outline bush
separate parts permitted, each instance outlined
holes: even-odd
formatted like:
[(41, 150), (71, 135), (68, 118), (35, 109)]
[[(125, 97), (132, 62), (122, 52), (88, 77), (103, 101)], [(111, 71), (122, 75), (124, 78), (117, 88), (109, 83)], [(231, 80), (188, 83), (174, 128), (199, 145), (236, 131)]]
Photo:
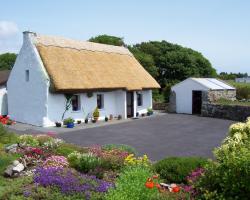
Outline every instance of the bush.
[(96, 168), (101, 167), (102, 163), (101, 159), (90, 153), (86, 154), (82, 154), (78, 152), (74, 152), (70, 154), (69, 153), (68, 160), (69, 162), (71, 167), (73, 167), (78, 170), (84, 173), (87, 173), (91, 171), (91, 170), (95, 170)]
[(28, 135), (24, 134), (24, 135), (19, 136), (18, 141), (19, 143), (26, 146), (30, 146), (35, 147), (39, 146), (39, 142), (37, 138), (38, 137), (36, 137), (32, 135)]
[(70, 118), (67, 118), (63, 120), (63, 124), (66, 125), (70, 123), (74, 123), (75, 120), (73, 118), (69, 117)]
[(21, 156), (18, 154), (8, 154), (4, 152), (1, 152), (0, 150), (0, 176), (2, 175), (7, 166), (11, 164), (12, 162), (13, 161), (19, 158)]
[(0, 143), (5, 144), (10, 144), (17, 143), (18, 139), (18, 136), (17, 135), (6, 130), (2, 124), (0, 122)]
[(197, 168), (202, 167), (207, 163), (207, 160), (203, 158), (195, 157), (171, 157), (167, 158), (157, 162), (153, 167), (155, 171), (156, 171), (165, 182), (170, 183), (186, 183), (186, 176), (188, 176), (190, 172)]
[(205, 168), (205, 175), (200, 179), (196, 185), (197, 190), (199, 190), (202, 198), (209, 199), (249, 199), (250, 189), (249, 179), (250, 175), (250, 119), (248, 119), (247, 123), (238, 123), (231, 126), (229, 130), (229, 136), (224, 140), (220, 148), (215, 149), (214, 153), (217, 160), (216, 162), (210, 162)]
[(237, 99), (250, 99), (250, 84), (248, 83), (239, 83), (232, 81), (228, 82), (233, 85), (236, 89), (236, 95)]
[(146, 179), (152, 176), (152, 173), (150, 169), (150, 168), (139, 166), (135, 167), (131, 167), (125, 168), (123, 172), (120, 175), (116, 182), (116, 188), (112, 189), (109, 190), (107, 195), (105, 199), (110, 200), (116, 200), (120, 199), (123, 200), (128, 199), (139, 200), (146, 199), (144, 200), (156, 198), (159, 194), (157, 189), (156, 188), (150, 189), (146, 188), (145, 185)]
[(93, 117), (95, 118), (99, 118), (100, 113), (99, 112), (98, 108), (96, 107), (93, 113)]
[(130, 154), (137, 154), (137, 151), (135, 150), (136, 149), (128, 145), (122, 144), (105, 144), (107, 145), (103, 145), (102, 148), (104, 150), (108, 150), (119, 149), (119, 150), (128, 152)]
[(85, 148), (80, 147), (73, 144), (65, 143), (64, 143), (60, 145), (54, 150), (54, 153), (58, 155), (67, 156), (72, 153), (76, 151), (79, 152), (83, 153), (87, 153), (87, 149)]

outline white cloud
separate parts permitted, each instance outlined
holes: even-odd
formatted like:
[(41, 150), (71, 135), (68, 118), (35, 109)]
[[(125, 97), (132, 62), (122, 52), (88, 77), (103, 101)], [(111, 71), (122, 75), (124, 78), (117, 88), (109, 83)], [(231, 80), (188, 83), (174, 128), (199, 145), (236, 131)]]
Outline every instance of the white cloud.
[(7, 38), (11, 36), (16, 35), (18, 33), (18, 29), (17, 25), (13, 22), (9, 21), (0, 21), (0, 39)]

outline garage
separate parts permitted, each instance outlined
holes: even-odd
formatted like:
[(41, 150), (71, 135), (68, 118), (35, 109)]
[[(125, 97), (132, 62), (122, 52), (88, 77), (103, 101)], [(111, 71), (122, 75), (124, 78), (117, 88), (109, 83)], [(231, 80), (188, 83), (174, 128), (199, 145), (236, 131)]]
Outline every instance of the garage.
[(236, 89), (227, 83), (223, 81), (213, 78), (189, 78), (171, 87), (170, 106), (172, 111), (177, 113), (194, 114), (201, 114), (202, 104), (205, 102), (214, 102), (221, 98), (231, 100), (236, 100)]

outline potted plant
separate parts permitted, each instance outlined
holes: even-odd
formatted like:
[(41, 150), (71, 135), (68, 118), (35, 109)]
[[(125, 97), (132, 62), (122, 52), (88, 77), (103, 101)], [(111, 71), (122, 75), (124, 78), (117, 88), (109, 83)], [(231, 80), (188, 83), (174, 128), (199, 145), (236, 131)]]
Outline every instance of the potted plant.
[(77, 120), (77, 124), (81, 124), (81, 120)]
[(153, 109), (152, 108), (148, 108), (147, 111), (147, 115), (149, 116), (153, 114)]
[(96, 119), (93, 118), (91, 119), (92, 123), (96, 123)]
[(100, 114), (98, 109), (97, 106), (93, 113), (93, 117), (95, 121), (99, 121), (98, 120)]
[(118, 120), (121, 120), (122, 119), (122, 115), (118, 115)]
[(86, 116), (85, 120), (85, 124), (89, 123), (88, 122), (88, 118)]
[(69, 118), (64, 119), (63, 123), (68, 127), (66, 128), (73, 128), (74, 126), (74, 119), (69, 117)]
[(105, 117), (105, 121), (108, 122), (109, 119), (106, 115)]
[(109, 116), (109, 120), (113, 120), (113, 115), (111, 113)]
[(55, 122), (56, 127), (61, 127), (62, 123), (61, 125), (61, 122)]
[(145, 117), (145, 113), (143, 113), (142, 112), (141, 117)]

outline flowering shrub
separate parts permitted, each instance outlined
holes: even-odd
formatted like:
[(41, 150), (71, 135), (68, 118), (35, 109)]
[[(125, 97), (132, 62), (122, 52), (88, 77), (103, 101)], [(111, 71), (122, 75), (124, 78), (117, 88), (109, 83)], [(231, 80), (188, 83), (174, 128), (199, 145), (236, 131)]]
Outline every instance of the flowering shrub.
[(24, 135), (19, 136), (19, 140), (18, 141), (21, 145), (26, 146), (30, 146), (34, 147), (39, 146), (39, 142), (36, 137), (36, 136), (24, 134)]
[(124, 166), (124, 162), (125, 158), (130, 154), (128, 152), (117, 148), (105, 149), (98, 145), (94, 145), (96, 146), (92, 146), (89, 151), (93, 154), (95, 155), (102, 160), (102, 167), (106, 168), (107, 169), (118, 170), (122, 167)]
[(110, 183), (98, 179), (94, 176), (88, 176), (74, 171), (70, 169), (54, 168), (37, 168), (34, 177), (34, 182), (44, 187), (57, 187), (62, 193), (67, 194), (83, 193), (84, 194), (86, 199), (90, 199), (92, 193), (103, 193), (107, 192), (109, 188), (113, 187), (114, 186)]
[(121, 144), (105, 144), (107, 145), (103, 145), (102, 148), (103, 150), (107, 150), (110, 151), (108, 150), (118, 149), (124, 152), (128, 152), (130, 154), (137, 154), (136, 150), (132, 147), (127, 145)]
[(9, 118), (9, 116), (5, 116), (5, 117), (1, 115), (0, 116), (0, 123), (8, 125), (11, 125), (15, 123), (14, 121)]
[(141, 157), (136, 158), (134, 155), (135, 154), (130, 154), (125, 158), (124, 163), (126, 165), (133, 165), (131, 166), (136, 165), (149, 166), (150, 164), (150, 162), (147, 156), (148, 155), (144, 155)]
[(106, 194), (106, 199), (108, 200), (129, 199), (159, 199), (159, 194), (157, 188), (152, 188), (150, 191), (149, 189), (145, 187), (145, 180), (147, 180), (147, 178), (152, 176), (152, 172), (151, 172), (150, 168), (143, 166), (136, 165), (133, 167), (126, 167), (122, 172), (118, 178), (116, 182), (116, 188), (112, 189), (109, 190), (107, 196)]
[(47, 158), (43, 164), (43, 168), (47, 169), (48, 168), (64, 168), (69, 166), (69, 164), (67, 160), (68, 159), (63, 156), (52, 156), (48, 158)]
[(205, 168), (205, 174), (199, 180), (195, 185), (197, 190), (199, 190), (200, 194), (202, 198), (211, 199), (246, 199), (249, 197), (250, 191), (249, 176), (250, 178), (250, 119), (248, 119), (246, 123), (238, 123), (231, 126), (229, 130), (229, 136), (223, 141), (221, 146), (214, 151), (214, 154), (217, 160), (216, 162), (210, 162)]

